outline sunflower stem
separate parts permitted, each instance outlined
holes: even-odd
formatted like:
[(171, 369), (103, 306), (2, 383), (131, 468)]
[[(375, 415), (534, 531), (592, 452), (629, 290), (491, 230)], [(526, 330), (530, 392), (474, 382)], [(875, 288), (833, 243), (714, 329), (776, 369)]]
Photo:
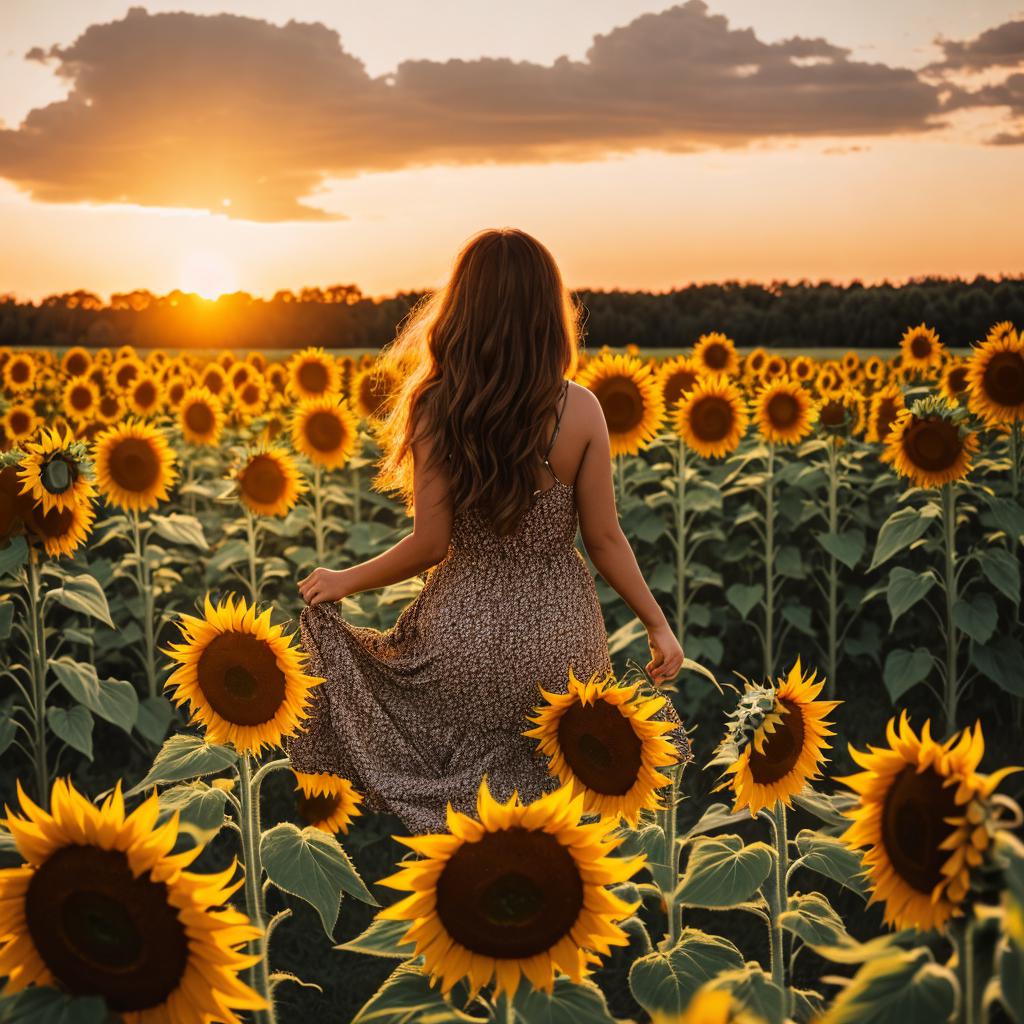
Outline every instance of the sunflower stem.
[(786, 810), (781, 800), (776, 800), (772, 813), (773, 831), (776, 851), (774, 887), (773, 899), (769, 901), (771, 916), (771, 968), (773, 983), (783, 991), (789, 1000), (786, 976), (785, 938), (781, 923), (781, 916), (788, 906), (788, 838)]
[(359, 467), (354, 461), (350, 467), (352, 499), (352, 520), (353, 524), (358, 524), (361, 519), (360, 484), (360, 478)]
[(314, 517), (314, 532), (316, 559), (318, 565), (322, 565), (325, 558), (325, 547), (323, 513), (323, 503), (321, 490), (322, 484), (322, 467), (317, 463), (314, 467), (313, 505)]
[(771, 678), (774, 662), (774, 649), (773, 645), (774, 623), (774, 481), (775, 444), (771, 441), (767, 441), (768, 451), (765, 478), (765, 625), (763, 649), (764, 654), (763, 673), (766, 678)]
[[(838, 657), (838, 566), (835, 554), (828, 552), (828, 578), (827, 671), (825, 691), (827, 698), (831, 699), (835, 692)], [(830, 535), (834, 536), (838, 535), (838, 442), (833, 437), (827, 440), (828, 462), (828, 530)]]
[(141, 614), (143, 630), (144, 660), (148, 695), (151, 699), (157, 695), (157, 674), (155, 656), (154, 604), (149, 566), (146, 557), (145, 545), (139, 512), (135, 509), (131, 513), (134, 552), (136, 560), (136, 577), (142, 608)]
[(257, 563), (258, 549), (258, 527), (253, 513), (246, 508), (245, 515), (247, 536), (248, 580), (251, 601), (254, 606), (258, 603), (260, 592)]
[(977, 991), (974, 942), (974, 921), (970, 919), (958, 919), (951, 926), (951, 937), (957, 956), (956, 973), (960, 990), (959, 1012), (956, 1019), (960, 1024), (977, 1024), (983, 1019), (979, 1003), (982, 993)]
[(680, 645), (684, 647), (685, 618), (686, 531), (685, 504), (686, 466), (686, 444), (681, 436), (678, 442), (676, 501), (676, 535), (677, 539), (676, 550), (677, 555), (675, 596), (676, 600), (676, 636)]
[(1012, 501), (1019, 501), (1020, 479), (1020, 444), (1021, 420), (1016, 419), (1012, 422), (1009, 437), (1011, 496)]
[(495, 1003), (495, 1024), (515, 1024), (516, 1020), (516, 1015), (513, 1000), (507, 993), (503, 992), (497, 995)]
[(678, 872), (679, 866), (679, 858), (676, 843), (678, 776), (678, 766), (672, 766), (665, 770), (670, 779), (665, 798), (666, 805), (663, 811), (663, 829), (665, 840), (666, 857), (669, 868), (668, 878), (670, 889), (664, 894), (668, 923), (667, 938), (669, 950), (673, 949), (678, 941), (681, 927), (681, 909), (674, 899), (679, 882)]
[(259, 804), (259, 785), (253, 776), (249, 752), (243, 751), (240, 755), (238, 764), (241, 811), (240, 829), (242, 844), (242, 856), (245, 874), (245, 893), (247, 913), (253, 926), (261, 930), (261, 937), (253, 941), (253, 953), (260, 955), (260, 960), (250, 968), (250, 984), (267, 1002), (269, 1009), (254, 1012), (254, 1020), (263, 1024), (274, 1024), (275, 1018), (272, 989), (270, 985), (264, 900), (261, 884), (263, 872), (259, 846), (261, 838)]
[(32, 688), (32, 701), (31, 712), (33, 721), (32, 740), (32, 752), (35, 780), (36, 802), (46, 811), (49, 807), (50, 780), (47, 755), (46, 692), (47, 657), (45, 643), (45, 628), (42, 616), (42, 603), (40, 599), (40, 583), (36, 552), (30, 549), (26, 573), (31, 625), (29, 660)]
[(186, 490), (187, 492), (186, 505), (189, 515), (196, 516), (196, 498), (194, 492), (192, 492), (191, 487), (195, 480), (194, 471), (194, 457), (186, 459)]
[(617, 503), (620, 507), (624, 504), (625, 496), (625, 476), (624, 467), (625, 461), (624, 457), (621, 453), (615, 456), (616, 488), (616, 495)]
[(944, 707), (946, 730), (951, 733), (956, 727), (958, 695), (957, 659), (958, 636), (954, 616), (954, 611), (957, 598), (955, 537), (955, 483), (945, 483), (941, 488), (944, 541), (946, 616), (946, 653)]

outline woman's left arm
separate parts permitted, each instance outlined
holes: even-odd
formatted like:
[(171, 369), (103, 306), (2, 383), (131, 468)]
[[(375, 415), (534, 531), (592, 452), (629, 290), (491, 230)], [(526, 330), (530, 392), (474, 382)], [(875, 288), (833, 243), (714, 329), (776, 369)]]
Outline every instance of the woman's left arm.
[(299, 582), (299, 590), (304, 601), (311, 605), (324, 601), (336, 601), (355, 593), (384, 587), (413, 577), (441, 561), (445, 556), (450, 543), (452, 520), (448, 473), (444, 467), (429, 467), (430, 441), (421, 441), (413, 443), (414, 503), (415, 508), (413, 531), (387, 550), (374, 558), (338, 571), (320, 567)]

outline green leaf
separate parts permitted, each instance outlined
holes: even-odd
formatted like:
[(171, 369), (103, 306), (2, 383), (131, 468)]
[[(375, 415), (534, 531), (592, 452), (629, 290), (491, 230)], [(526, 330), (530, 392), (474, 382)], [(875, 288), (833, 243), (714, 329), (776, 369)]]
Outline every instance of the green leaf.
[(53, 707), (48, 708), (46, 714), (47, 723), (56, 736), (62, 740), (69, 746), (82, 753), (91, 761), (93, 757), (92, 733), (94, 724), (92, 716), (86, 708), (77, 705), (69, 708)]
[(156, 756), (149, 772), (143, 780), (126, 792), (124, 796), (132, 796), (156, 784), (181, 781), (217, 773), (236, 763), (237, 755), (231, 747), (207, 744), (202, 737), (179, 732), (167, 739)]
[(742, 968), (744, 960), (740, 951), (727, 939), (690, 928), (684, 928), (676, 945), (667, 951), (655, 951), (636, 960), (629, 971), (629, 986), (634, 998), (650, 1014), (660, 1014), (668, 1019), (682, 1013), (696, 992), (703, 984), (723, 971)]
[(158, 821), (163, 821), (175, 811), (179, 811), (179, 833), (189, 836), (197, 846), (206, 845), (220, 830), (224, 825), (227, 795), (224, 791), (200, 781), (171, 787), (159, 793), (159, 804), (160, 810)]
[(830, 1024), (888, 1024), (905, 1021), (909, 1024), (946, 1021), (952, 1017), (957, 1000), (958, 986), (954, 975), (950, 970), (935, 963), (929, 950), (924, 946), (905, 952), (893, 952), (869, 961), (863, 965), (846, 988), (841, 991), (831, 1009), (829, 1017)]
[(608, 646), (610, 654), (618, 653), (631, 645), (642, 637), (646, 635), (646, 630), (642, 622), (637, 618), (633, 618), (608, 636)]
[(751, 611), (761, 599), (764, 593), (764, 588), (761, 584), (747, 585), (739, 583), (734, 583), (725, 592), (726, 599), (740, 614), (744, 621)]
[(803, 894), (799, 893), (788, 896), (788, 908), (779, 918), (782, 927), (796, 936), (808, 946), (827, 959), (846, 964), (865, 962), (884, 953), (893, 946), (892, 934), (883, 934), (865, 943), (860, 943), (849, 935), (843, 921), (822, 893), (812, 892)]
[(481, 1019), (461, 1012), (442, 996), (439, 987), (431, 985), (429, 977), (417, 965), (403, 964), (396, 969), (363, 1007), (358, 1011), (350, 1024), (450, 1024), (481, 1024)]
[(986, 677), (992, 680), (1005, 691), (1020, 697), (1024, 697), (1024, 676), (1019, 668), (1024, 662), (1024, 652), (1019, 641), (1009, 633), (1004, 633), (991, 643), (985, 646), (975, 646), (973, 653), (973, 660), (976, 668)]
[(225, 569), (248, 558), (248, 547), (246, 541), (237, 539), (224, 543), (217, 544), (213, 554), (206, 562), (205, 566), (207, 577), (220, 577)]
[(577, 984), (564, 976), (557, 976), (550, 994), (527, 985), (521, 985), (514, 1002), (516, 1024), (615, 1024), (616, 1020), (610, 1013), (601, 989), (589, 979)]
[(891, 617), (890, 628), (895, 625), (896, 621), (907, 611), (924, 598), (936, 582), (934, 574), (929, 570), (920, 573), (900, 567), (894, 567), (890, 572), (886, 595)]
[(375, 906), (379, 905), (366, 888), (347, 854), (334, 837), (312, 826), (299, 830), (294, 824), (286, 822), (277, 825), (263, 833), (260, 842), (261, 859), (268, 876), (277, 887), (308, 902), (318, 911), (327, 936), (331, 937), (338, 915), (342, 894), (346, 892), (364, 902)]
[(162, 742), (166, 735), (168, 727), (173, 719), (175, 714), (174, 707), (168, 699), (162, 696), (145, 697), (139, 704), (136, 728), (141, 735), (152, 743), (157, 744)]
[(999, 979), (999, 993), (1001, 1002), (1016, 1024), (1024, 1024), (1024, 948), (1008, 937), (997, 952), (996, 967)]
[(155, 533), (163, 539), (175, 544), (191, 546), (203, 551), (209, 550), (202, 526), (197, 517), (176, 513), (165, 516), (154, 514), (149, 515), (149, 522)]
[(1017, 501), (995, 496), (989, 496), (987, 500), (994, 520), (997, 526), (1007, 534), (1012, 540), (1011, 550), (1015, 550), (1018, 543), (1024, 535), (1024, 509)]
[(1015, 607), (1020, 604), (1021, 584), (1020, 563), (1016, 557), (1004, 548), (994, 546), (977, 553), (977, 561), (986, 579), (998, 590), (1011, 600)]
[(47, 597), (70, 609), (94, 618), (113, 628), (114, 624), (111, 618), (105, 593), (100, 583), (92, 575), (82, 574), (77, 576), (67, 578), (61, 587), (48, 592)]
[(10, 747), (17, 734), (17, 728), (13, 710), (9, 704), (3, 709), (0, 719), (0, 756)]
[(797, 547), (790, 545), (779, 547), (776, 553), (775, 560), (775, 569), (782, 576), (790, 578), (801, 579), (805, 578), (807, 574), (802, 562), (801, 553)]
[(809, 607), (793, 602), (784, 605), (781, 610), (782, 618), (793, 626), (800, 632), (808, 636), (817, 637), (819, 631), (815, 629), (812, 623), (812, 613)]
[(767, 877), (772, 867), (774, 852), (767, 844), (759, 841), (745, 846), (740, 836), (730, 834), (719, 837), (700, 837), (693, 845), (685, 871), (674, 896), (675, 900), (684, 905), (712, 908), (729, 908), (745, 902), (753, 896)]
[(0, 549), (0, 577), (16, 574), (27, 561), (28, 549), (25, 537), (19, 536), (9, 540), (7, 544)]
[(10, 636), (11, 628), (13, 624), (14, 612), (14, 603), (5, 596), (0, 598), (0, 640), (6, 640)]
[(850, 529), (841, 533), (819, 532), (815, 534), (818, 541), (825, 550), (849, 569), (854, 569), (862, 558), (866, 544), (866, 538), (864, 532), (858, 529)]
[(680, 838), (684, 841), (695, 836), (705, 834), (725, 826), (751, 820), (748, 812), (742, 809), (734, 814), (727, 805), (717, 802), (710, 805), (704, 812), (699, 820)]
[(804, 829), (796, 837), (795, 842), (800, 855), (799, 865), (829, 878), (866, 899), (869, 890), (868, 883), (862, 876), (863, 866), (860, 853), (836, 838), (814, 830)]
[(359, 935), (347, 942), (334, 946), (334, 948), (374, 956), (406, 960), (414, 956), (414, 945), (410, 943), (403, 943), (402, 940), (409, 926), (409, 922), (374, 919), (368, 928)]
[(934, 662), (932, 654), (925, 647), (918, 647), (911, 651), (900, 649), (894, 649), (887, 654), (883, 673), (885, 685), (893, 703), (897, 703), (907, 691), (927, 678)]
[(787, 1016), (786, 1009), (786, 994), (779, 988), (773, 984), (769, 976), (754, 961), (741, 968), (723, 972), (709, 982), (709, 989), (729, 991), (737, 1002), (758, 1020), (770, 1024), (783, 1024)]
[(87, 662), (79, 662), (68, 656), (51, 659), (50, 664), (63, 688), (77, 701), (96, 715), (129, 733), (134, 728), (138, 711), (138, 697), (134, 687), (126, 681), (111, 679), (99, 680), (94, 666)]
[(932, 519), (941, 514), (941, 509), (933, 504), (920, 508), (904, 507), (891, 514), (879, 530), (874, 553), (868, 571), (875, 569), (894, 555), (908, 547), (922, 536), (928, 528)]
[(977, 592), (968, 599), (958, 598), (954, 605), (953, 616), (955, 625), (978, 644), (983, 645), (987, 643), (995, 630), (998, 620), (998, 612), (993, 598), (989, 592)]
[(73, 997), (52, 988), (34, 986), (22, 990), (15, 994), (0, 996), (0, 1020), (5, 1024), (106, 1024), (109, 1020), (109, 1012), (104, 1000), (97, 996)]

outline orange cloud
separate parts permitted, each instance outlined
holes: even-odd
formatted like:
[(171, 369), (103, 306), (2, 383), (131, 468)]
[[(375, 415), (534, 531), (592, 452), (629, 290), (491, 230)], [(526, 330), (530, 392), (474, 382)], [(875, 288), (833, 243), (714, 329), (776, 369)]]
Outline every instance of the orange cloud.
[(823, 39), (799, 38), (766, 44), (751, 29), (736, 30), (699, 0), (691, 1), (595, 37), (582, 62), (561, 58), (549, 65), (500, 59), (401, 62), (393, 74), (371, 77), (360, 60), (345, 50), (337, 32), (323, 25), (291, 21), (283, 26), (239, 15), (154, 14), (133, 7), (121, 21), (92, 25), (70, 46), (30, 50), (29, 59), (48, 62), (71, 87), (66, 99), (32, 110), (18, 128), (0, 131), (0, 175), (44, 202), (118, 202), (203, 209), (243, 219), (267, 221), (332, 219), (336, 216), (316, 206), (316, 191), (332, 178), (426, 164), (584, 160), (645, 148), (674, 152), (745, 145), (755, 140), (815, 136), (863, 136), (924, 132), (941, 126), (940, 88), (909, 70), (849, 59), (849, 52)]

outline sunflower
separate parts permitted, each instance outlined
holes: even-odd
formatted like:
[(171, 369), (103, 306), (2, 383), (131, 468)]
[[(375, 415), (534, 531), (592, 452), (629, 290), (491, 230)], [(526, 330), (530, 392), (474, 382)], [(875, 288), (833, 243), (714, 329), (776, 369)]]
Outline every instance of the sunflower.
[(355, 409), (362, 418), (370, 420), (383, 418), (389, 412), (392, 400), (401, 385), (401, 380), (396, 370), (387, 363), (379, 362), (362, 369), (355, 377), (352, 384), (352, 402)]
[(99, 487), (108, 502), (124, 511), (142, 512), (155, 507), (168, 497), (168, 490), (176, 478), (175, 457), (162, 432), (154, 426), (145, 423), (128, 420), (101, 433), (95, 440), (95, 469)]
[(789, 367), (789, 375), (795, 380), (802, 383), (813, 380), (815, 372), (815, 366), (812, 358), (805, 355), (799, 355), (793, 359)]
[(144, 364), (133, 353), (117, 358), (111, 368), (109, 376), (113, 386), (122, 393), (126, 392), (131, 384), (144, 370)]
[(0, 544), (5, 545), (10, 538), (23, 532), (25, 521), (32, 509), (33, 503), (31, 498), (22, 492), (22, 484), (18, 477), (18, 462), (0, 465)]
[(179, 409), (182, 401), (190, 388), (189, 378), (183, 375), (171, 375), (164, 381), (164, 396), (166, 405), (169, 410), (175, 410)]
[(968, 407), (988, 423), (1024, 420), (1024, 340), (1013, 330), (1007, 333), (989, 339), (974, 347), (968, 363), (967, 377)]
[(96, 409), (96, 418), (102, 423), (109, 425), (119, 422), (124, 416), (124, 402), (120, 396), (112, 392), (101, 393)]
[(613, 834), (616, 824), (611, 818), (582, 825), (583, 796), (574, 798), (568, 784), (524, 807), (514, 792), (506, 804), (493, 799), (484, 778), (479, 788), (476, 819), (448, 807), (448, 834), (395, 838), (423, 856), (400, 864), (397, 872), (378, 883), (411, 894), (379, 912), (378, 919), (410, 922), (403, 938), (424, 958), (423, 968), (446, 994), (464, 977), (474, 993), (494, 978), (496, 989), (513, 997), (524, 975), (533, 987), (551, 992), (556, 969), (580, 983), (596, 953), (609, 956), (612, 946), (627, 946), (629, 938), (617, 922), (635, 912), (637, 904), (626, 902), (605, 887), (631, 878), (643, 865), (645, 857), (614, 858), (609, 855), (623, 840)]
[(962, 398), (967, 395), (969, 363), (965, 360), (954, 357), (943, 366), (939, 388), (939, 394), (951, 405), (960, 404)]
[(37, 363), (29, 353), (16, 353), (7, 360), (3, 367), (3, 384), (6, 391), (12, 394), (31, 391), (35, 385), (37, 372)]
[(346, 402), (339, 398), (326, 396), (322, 398), (301, 401), (292, 418), (291, 427), (292, 443), (296, 450), (304, 454), (315, 464), (329, 469), (343, 466), (354, 453), (358, 437), (358, 421)]
[(215, 607), (206, 595), (203, 619), (182, 613), (179, 625), (183, 642), (173, 643), (163, 652), (179, 663), (164, 685), (174, 691), (171, 700), (177, 705), (190, 704), (191, 721), (203, 725), (208, 743), (231, 743), (239, 751), (258, 755), (264, 746), (279, 747), (282, 737), (292, 735), (301, 728), (301, 720), (307, 717), (310, 690), (324, 680), (304, 674), (305, 654), (292, 645), (293, 635), (283, 635), (283, 625), (270, 625), (271, 608), (259, 614), (240, 597), (237, 603), (230, 596)]
[(825, 396), (838, 393), (845, 385), (845, 379), (840, 369), (830, 362), (820, 363), (813, 379), (813, 386), (818, 395)]
[(882, 380), (884, 378), (886, 370), (886, 363), (882, 358), (876, 355), (872, 355), (864, 362), (863, 367), (864, 376), (870, 381), (875, 382)]
[(672, 781), (658, 769), (679, 763), (679, 755), (673, 743), (664, 736), (679, 727), (672, 721), (652, 721), (650, 717), (667, 703), (664, 696), (645, 697), (638, 693), (639, 682), (628, 685), (617, 681), (612, 673), (595, 673), (582, 683), (569, 667), (567, 693), (562, 694), (539, 690), (545, 703), (534, 709), (534, 715), (527, 718), (536, 726), (523, 734), (538, 741), (540, 751), (549, 759), (549, 771), (584, 797), (584, 811), (636, 824), (643, 810), (662, 808), (658, 790)]
[(288, 368), (291, 387), (297, 397), (307, 399), (314, 398), (337, 391), (339, 382), (338, 369), (335, 361), (320, 348), (310, 347), (292, 356), (288, 363)]
[(714, 980), (704, 985), (693, 994), (685, 1009), (678, 1013), (653, 1010), (651, 1016), (651, 1024), (766, 1024), (763, 1018), (751, 1013), (740, 1006), (731, 992), (725, 988), (715, 988)]
[(825, 397), (820, 403), (818, 409), (817, 427), (821, 433), (830, 436), (839, 436), (848, 437), (858, 433), (861, 428), (863, 419), (863, 401), (858, 392), (848, 385), (836, 393)]
[(32, 405), (25, 403), (16, 403), (9, 406), (3, 418), (3, 427), (9, 439), (14, 442), (20, 442), (34, 435), (41, 421)]
[(95, 516), (91, 501), (84, 501), (61, 507), (54, 506), (46, 511), (41, 504), (34, 505), (25, 515), (27, 526), (42, 543), (46, 554), (52, 557), (69, 556), (88, 539)]
[(672, 411), (679, 399), (692, 390), (703, 370), (696, 365), (692, 359), (681, 355), (677, 355), (663, 361), (657, 369), (658, 381), (662, 396), (664, 406), (667, 411)]
[(125, 390), (125, 397), (129, 410), (137, 416), (144, 418), (150, 417), (159, 412), (163, 403), (163, 387), (156, 377), (148, 372), (142, 372), (133, 379)]
[(770, 442), (792, 444), (800, 440), (810, 432), (816, 419), (816, 409), (809, 393), (803, 386), (787, 377), (781, 377), (762, 386), (754, 396), (753, 409), (756, 421), (763, 437)]
[(352, 819), (362, 813), (358, 806), (364, 798), (353, 787), (348, 779), (328, 773), (306, 773), (292, 770), (297, 782), (298, 795), (296, 799), (299, 814), (306, 823), (330, 834), (341, 832), (347, 834)]
[(944, 348), (935, 330), (923, 324), (907, 329), (901, 340), (900, 351), (902, 358), (902, 367), (909, 372), (927, 372), (940, 367)]
[(218, 444), (225, 417), (219, 399), (204, 386), (195, 386), (185, 392), (178, 409), (178, 422), (185, 440), (192, 444), (213, 446)]
[(656, 435), (664, 415), (664, 406), (657, 379), (650, 369), (637, 358), (618, 354), (598, 356), (590, 361), (577, 379), (578, 383), (594, 392), (603, 410), (609, 431), (612, 455), (636, 454), (641, 446)]
[(825, 681), (815, 683), (816, 671), (805, 677), (798, 656), (786, 679), (778, 679), (776, 686), (747, 684), (711, 764), (724, 766), (723, 779), (715, 789), (732, 788), (735, 797), (734, 814), (746, 806), (753, 817), (763, 808), (772, 808), (778, 800), (791, 807), (791, 797), (802, 791), (809, 781), (818, 777), (825, 758), (823, 751), (831, 746), (824, 738), (833, 734), (826, 717), (840, 702), (817, 700)]
[(865, 440), (876, 444), (884, 443), (897, 417), (906, 406), (906, 401), (903, 396), (903, 390), (894, 380), (871, 395), (871, 404), (868, 410), (868, 428), (864, 435)]
[(887, 437), (882, 459), (892, 465), (897, 473), (923, 488), (938, 487), (964, 478), (971, 469), (971, 460), (979, 445), (977, 434), (966, 426), (966, 410), (951, 407), (941, 399), (931, 397), (915, 401), (912, 407), (899, 413)]
[(220, 397), (227, 387), (227, 377), (222, 367), (216, 363), (210, 363), (204, 369), (199, 379), (198, 383), (216, 397)]
[(736, 384), (721, 374), (702, 376), (695, 386), (679, 403), (674, 413), (674, 426), (678, 434), (693, 451), (706, 458), (716, 458), (729, 454), (739, 446), (749, 422), (746, 404)]
[(777, 354), (774, 354), (769, 356), (763, 368), (761, 376), (764, 381), (773, 381), (787, 374), (787, 364), (785, 358)]
[(251, 453), (236, 473), (240, 499), (253, 515), (282, 516), (287, 514), (307, 487), (293, 458), (282, 447), (266, 446)]
[(894, 718), (887, 725), (888, 746), (861, 752), (850, 746), (850, 754), (863, 771), (837, 780), (859, 795), (859, 803), (845, 813), (853, 822), (841, 838), (851, 848), (866, 848), (862, 858), (873, 889), (871, 902), (884, 902), (884, 920), (897, 928), (937, 929), (959, 912), (972, 882), (972, 872), (984, 863), (998, 822), (991, 797), (999, 783), (1018, 768), (1005, 768), (988, 776), (976, 772), (984, 753), (984, 740), (980, 723), (940, 743), (932, 738), (928, 721), (918, 737), (903, 710), (897, 730)]
[(244, 881), (230, 882), (238, 861), (216, 874), (199, 874), (185, 870), (203, 849), (197, 846), (172, 855), (178, 832), (178, 811), (157, 828), (158, 798), (156, 791), (126, 816), (120, 781), (99, 808), (76, 791), (68, 778), (54, 781), (49, 812), (30, 801), (17, 780), (20, 816), (5, 806), (7, 829), (24, 863), (0, 870), (0, 974), (8, 975), (5, 992), (12, 994), (32, 985), (60, 988), (77, 996), (99, 996), (124, 1024), (151, 1024), (171, 1020), (240, 1022), (234, 1010), (267, 1008), (264, 999), (240, 980), (239, 974), (260, 960), (237, 948), (263, 934), (244, 914), (224, 905)]
[(59, 510), (87, 502), (96, 494), (90, 479), (91, 470), (88, 464), (86, 444), (76, 440), (69, 429), (63, 433), (58, 429), (48, 430), (44, 428), (41, 432), (39, 441), (26, 443), (18, 469), (24, 492), (35, 502), (41, 504), (43, 511)]
[(287, 393), (289, 377), (287, 367), (279, 363), (273, 363), (268, 367), (264, 376), (268, 386), (274, 396), (281, 397)]
[(731, 375), (738, 373), (740, 368), (740, 361), (733, 341), (724, 334), (717, 332), (712, 332), (700, 336), (693, 349), (692, 358), (695, 365), (704, 373), (719, 373)]
[(68, 349), (61, 358), (61, 370), (68, 377), (78, 377), (83, 376), (90, 370), (93, 360), (88, 350), (80, 346), (75, 346)]
[(96, 384), (87, 377), (82, 376), (69, 379), (63, 386), (61, 399), (63, 411), (68, 418), (80, 422), (84, 421), (93, 416), (100, 401), (100, 392)]
[(756, 379), (760, 377), (768, 358), (768, 352), (762, 347), (758, 346), (749, 353), (748, 353), (743, 362), (743, 375), (749, 379)]
[(269, 396), (269, 392), (263, 377), (253, 368), (247, 379), (234, 389), (233, 394), (235, 410), (247, 421), (259, 415), (265, 410)]

